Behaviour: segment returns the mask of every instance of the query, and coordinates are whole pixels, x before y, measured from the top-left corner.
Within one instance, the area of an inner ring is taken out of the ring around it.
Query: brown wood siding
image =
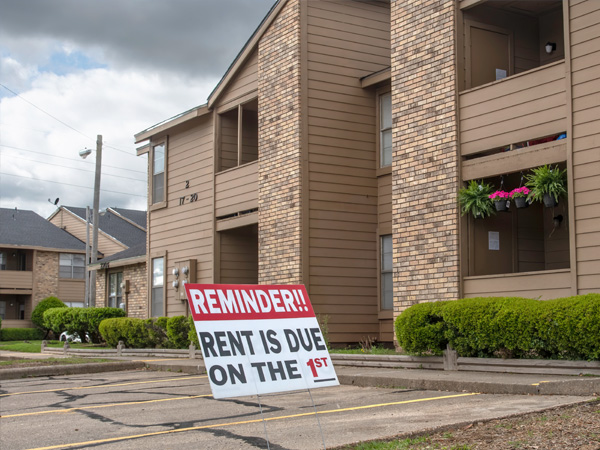
[[[236,77],[232,80],[227,88],[223,93],[218,102],[219,106],[234,106],[236,102],[234,101],[245,95],[258,89],[258,54],[255,50]]]
[[[254,162],[217,174],[215,178],[215,216],[219,217],[259,207],[258,206],[258,163]]]
[[[85,300],[85,280],[71,280],[59,279],[58,284],[58,297],[64,302],[78,302],[83,303]]]
[[[172,271],[175,262],[184,260],[197,259],[196,281],[200,283],[213,283],[213,176],[214,166],[213,123],[212,114],[195,120],[190,124],[175,129],[169,136],[167,152],[167,172],[168,198],[167,207],[149,212],[149,245],[148,252],[150,256],[167,251],[164,268],[165,274],[166,314],[170,316],[186,314],[186,304],[175,298],[175,292],[172,287],[173,278]],[[196,201],[191,201],[193,195],[197,196]],[[189,187],[185,188],[188,180]]]
[[[85,219],[81,220],[71,213],[61,209],[50,221],[51,223],[63,229],[83,242],[86,243],[86,230]],[[98,250],[106,257],[121,251],[127,249],[127,246],[123,245],[99,232],[98,235]],[[89,232],[90,246],[93,237],[92,227],[90,223],[90,234]]]
[[[30,291],[33,287],[33,272],[29,271],[5,270],[0,270],[0,291],[17,289],[20,290],[26,290]]]
[[[600,151],[599,146],[600,124],[600,51],[600,2],[590,0],[570,6],[570,30],[572,73],[573,111],[573,170],[574,186],[577,274],[578,292],[583,293],[600,292]]]
[[[461,152],[463,156],[565,131],[567,126],[565,88],[565,62],[561,62],[544,67],[488,85],[459,94],[460,120],[460,134]]]
[[[464,278],[463,297],[508,296],[518,296],[528,298],[533,298],[550,299],[571,296],[570,270],[562,270],[560,271],[549,271],[542,273],[526,273],[473,277]]]
[[[220,232],[220,283],[225,284],[258,284],[258,236],[257,225],[254,225]]]
[[[390,66],[389,15],[389,3],[346,2],[331,1],[327,2],[307,2],[307,107],[309,162],[308,170],[309,206],[308,211],[310,296],[317,313],[329,315],[329,337],[332,342],[354,342],[368,335],[380,339],[377,297],[377,258],[378,184],[376,176],[375,119],[375,96],[373,91],[361,89],[360,78]]]

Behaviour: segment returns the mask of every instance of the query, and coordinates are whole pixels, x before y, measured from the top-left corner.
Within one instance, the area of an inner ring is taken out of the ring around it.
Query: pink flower
[[[510,198],[527,197],[530,192],[530,189],[525,186],[517,188],[516,188],[511,191],[509,195],[510,195]]]
[[[505,191],[499,190],[489,195],[489,198],[494,201],[499,201],[504,200],[509,198],[509,193]]]

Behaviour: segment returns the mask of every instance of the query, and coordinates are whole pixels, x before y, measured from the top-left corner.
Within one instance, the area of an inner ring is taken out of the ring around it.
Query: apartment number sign
[[[188,203],[192,203],[197,201],[198,199],[198,195],[199,194],[195,193],[194,194],[181,196],[179,199],[179,205],[183,205],[187,202]],[[185,180],[185,189],[189,189],[190,185],[190,184],[189,180]]]

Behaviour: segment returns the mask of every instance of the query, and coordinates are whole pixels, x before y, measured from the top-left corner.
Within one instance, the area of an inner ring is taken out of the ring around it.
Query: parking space
[[[582,397],[550,396],[507,396],[394,389],[362,388],[346,386],[261,396],[259,405],[257,397],[216,400],[212,398],[206,376],[137,371],[3,381],[0,393],[0,421],[3,448],[18,449],[84,448],[95,447],[111,449],[131,448],[224,449],[247,449],[266,448],[265,429],[272,449],[315,449],[335,446],[358,441],[380,438],[456,423],[468,423],[582,400]]]

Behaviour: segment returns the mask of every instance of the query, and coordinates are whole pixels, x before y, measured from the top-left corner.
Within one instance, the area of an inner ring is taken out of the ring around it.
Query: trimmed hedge
[[[41,340],[44,336],[44,331],[38,328],[5,328],[1,330],[2,332],[0,340],[5,341],[11,341],[34,340]]]
[[[52,330],[56,335],[66,331],[71,334],[76,333],[82,337],[87,333],[93,343],[97,343],[101,342],[101,335],[99,330],[99,326],[102,321],[109,318],[114,318],[123,317],[127,314],[121,308],[88,308],[67,307],[63,308],[53,308],[49,309],[44,312],[44,326],[48,329]]]
[[[179,348],[184,349],[189,347],[189,324],[188,319],[184,316],[176,316],[171,318],[163,317],[149,319],[127,318],[115,318],[103,320],[100,324],[99,329],[101,336],[108,345],[115,348],[120,340],[128,348]]]
[[[34,324],[39,328],[43,329],[44,331],[48,331],[48,328],[45,327],[44,322],[43,316],[45,311],[51,308],[66,308],[67,306],[61,300],[56,297],[51,296],[44,299],[37,304],[33,311],[31,315],[31,319]]]
[[[521,298],[488,297],[416,304],[404,311],[395,321],[396,336],[399,344],[405,351],[415,354],[441,354],[449,343],[461,357],[492,357],[600,360],[600,294],[588,294],[546,301]]]

